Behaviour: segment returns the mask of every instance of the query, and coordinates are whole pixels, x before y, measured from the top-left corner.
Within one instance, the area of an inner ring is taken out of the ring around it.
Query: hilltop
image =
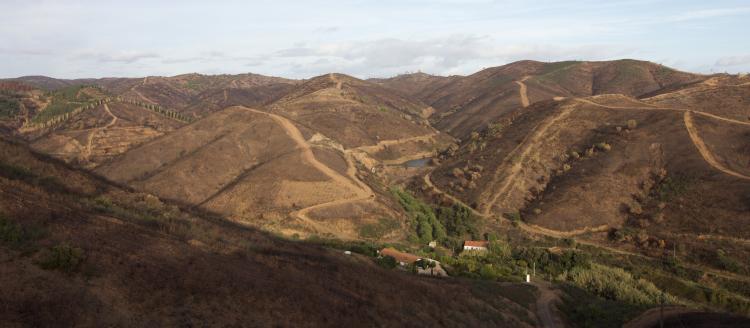
[[[436,109],[436,113],[431,120],[435,127],[456,137],[466,138],[474,131],[478,131],[486,127],[486,122],[495,121],[503,115],[523,108],[535,102],[560,97],[577,97],[616,93],[636,97],[663,89],[698,81],[705,78],[698,75],[677,71],[664,66],[649,62],[630,60],[595,62],[579,62],[573,61],[548,63],[527,60],[496,67],[488,68],[468,76],[439,79],[432,78],[433,82],[423,84],[425,89],[414,92],[415,96]],[[385,85],[400,90],[404,77],[398,77],[380,82]]]

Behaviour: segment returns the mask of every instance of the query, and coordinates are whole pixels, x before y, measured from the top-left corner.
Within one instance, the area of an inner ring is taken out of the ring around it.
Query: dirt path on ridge
[[[530,78],[530,76],[526,76],[521,79],[521,80],[517,81],[513,81],[520,87],[519,91],[522,107],[528,107],[530,104],[528,97],[527,91],[527,87],[524,82],[528,79]]]
[[[543,142],[543,138],[549,128],[559,121],[566,118],[571,114],[575,107],[571,105],[567,105],[562,108],[560,113],[537,127],[531,135],[520,144],[510,153],[504,159],[505,164],[513,163],[509,170],[500,171],[496,171],[493,180],[493,184],[499,182],[500,174],[507,172],[507,176],[503,179],[499,189],[491,197],[488,202],[482,202],[485,204],[482,213],[489,215],[492,208],[499,199],[501,195],[506,195],[514,184],[514,182],[523,169],[524,163],[527,159],[533,155],[533,151]]]

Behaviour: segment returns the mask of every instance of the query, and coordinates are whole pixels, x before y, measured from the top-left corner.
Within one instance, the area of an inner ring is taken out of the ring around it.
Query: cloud
[[[337,32],[342,29],[338,26],[329,26],[327,27],[320,27],[315,29],[314,32],[317,33],[333,33]]]
[[[72,58],[80,60],[94,60],[101,63],[122,63],[131,64],[146,59],[153,59],[162,57],[158,54],[150,52],[124,52],[114,53],[92,52],[84,52],[76,55]]]
[[[749,55],[733,56],[726,57],[720,58],[716,61],[715,65],[724,67],[731,66],[750,65],[750,53]]]
[[[750,7],[739,7],[735,8],[724,8],[706,9],[689,11],[678,14],[667,18],[666,20],[672,22],[681,22],[702,19],[714,18],[719,17],[740,15],[746,13],[750,12]]]
[[[13,55],[36,56],[43,56],[52,55],[54,51],[47,49],[18,49],[0,48],[0,54]]]
[[[483,67],[501,65],[510,61],[529,59],[548,61],[570,59],[607,59],[617,56],[632,54],[635,50],[618,46],[598,44],[571,46],[554,46],[542,44],[504,44],[490,37],[471,35],[454,35],[445,37],[416,40],[389,38],[366,41],[353,41],[321,44],[310,46],[303,44],[273,52],[256,58],[253,66],[263,63],[272,62],[287,67],[297,76],[307,76],[334,71],[363,76],[383,76],[418,70],[439,74],[464,74],[472,72]]]

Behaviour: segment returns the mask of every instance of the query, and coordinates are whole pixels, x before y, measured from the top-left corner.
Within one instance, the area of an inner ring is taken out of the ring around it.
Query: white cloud
[[[334,71],[365,77],[394,75],[402,72],[419,70],[437,74],[468,74],[484,67],[500,65],[512,61],[524,59],[549,60],[584,59],[588,60],[605,59],[631,54],[635,52],[627,47],[598,44],[571,46],[558,46],[539,44],[504,44],[492,38],[472,35],[456,35],[447,37],[416,40],[409,40],[390,38],[365,41],[355,41],[319,44],[314,46],[301,45],[284,49],[258,57],[253,66],[273,62],[280,66],[290,67],[294,75],[302,77]]]
[[[689,11],[678,14],[672,16],[667,18],[666,20],[672,22],[681,22],[702,19],[715,18],[720,17],[741,15],[750,12],[750,7],[739,7],[735,8],[718,8],[697,10]]]
[[[731,66],[750,65],[750,53],[749,55],[733,56],[725,57],[721,58],[716,61],[715,65],[718,66],[724,67]]]
[[[146,59],[160,58],[160,55],[152,52],[144,52],[130,51],[128,52],[117,52],[113,53],[103,52],[83,52],[76,55],[72,58],[82,60],[94,60],[101,63],[124,63],[131,64]]]

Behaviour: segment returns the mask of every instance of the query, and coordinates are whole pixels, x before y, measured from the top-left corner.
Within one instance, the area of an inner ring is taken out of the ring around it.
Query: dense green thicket
[[[450,249],[459,249],[465,239],[478,239],[481,237],[478,227],[478,219],[473,215],[469,209],[459,204],[456,204],[450,207],[442,207],[434,208],[418,199],[406,191],[394,188],[390,190],[407,213],[410,219],[414,234],[410,238],[410,242],[425,244],[434,240],[439,242]]]
[[[445,228],[441,222],[439,222],[433,210],[430,206],[419,200],[404,190],[392,188],[391,191],[405,211],[409,217],[411,225],[417,234],[410,236],[411,241],[425,244],[435,240],[444,240],[447,235]]]
[[[567,279],[576,285],[590,292],[606,299],[621,301],[637,305],[655,305],[663,302],[670,303],[675,303],[676,299],[672,296],[664,293],[652,283],[646,280],[633,277],[631,274],[619,268],[614,268],[597,264],[592,264],[590,268],[576,267],[567,274]]]

